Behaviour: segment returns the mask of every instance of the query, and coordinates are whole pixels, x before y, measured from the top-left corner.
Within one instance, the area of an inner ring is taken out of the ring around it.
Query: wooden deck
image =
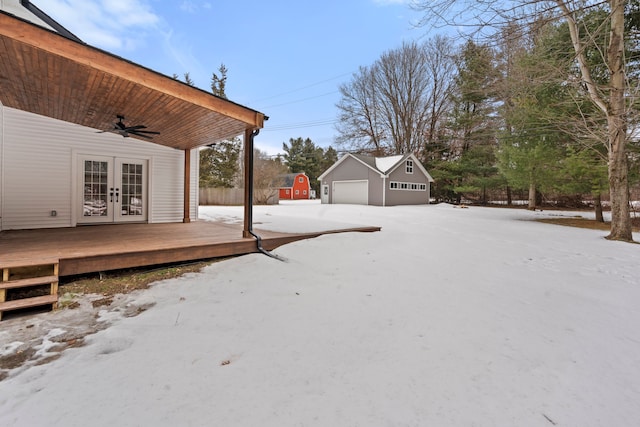
[[[96,225],[71,228],[9,231],[0,231],[0,268],[58,263],[58,276],[66,276],[94,272],[239,255],[258,252],[256,240],[252,238],[242,238],[242,225],[198,221],[190,223]],[[379,227],[364,227],[358,228],[311,233],[293,234],[254,230],[262,239],[262,246],[269,251],[281,245],[326,234],[354,231],[363,232],[380,231]]]

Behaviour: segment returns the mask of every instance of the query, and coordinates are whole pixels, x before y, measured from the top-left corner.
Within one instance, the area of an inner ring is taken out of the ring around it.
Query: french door
[[[79,156],[79,167],[81,183],[80,212],[77,223],[143,222],[147,220],[147,161],[140,159],[131,159],[118,157],[96,156]]]

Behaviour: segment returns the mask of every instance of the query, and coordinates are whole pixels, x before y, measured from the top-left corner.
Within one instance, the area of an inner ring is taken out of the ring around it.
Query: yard
[[[7,372],[0,384],[0,425],[31,426],[191,425],[250,426],[634,426],[640,418],[640,280],[637,270],[640,246],[605,240],[606,231],[566,227],[531,220],[574,218],[575,212],[477,208],[462,209],[447,205],[382,207],[320,204],[316,200],[255,207],[256,227],[273,231],[318,231],[353,225],[382,225],[381,232],[328,235],[279,247],[276,251],[286,262],[255,254],[216,262],[196,272],[154,283],[150,288],[121,294],[101,303],[102,295],[66,298],[78,308],[0,322],[0,357],[15,357],[26,347],[33,349],[28,361]],[[201,219],[229,222],[241,221],[242,207],[201,207]],[[94,325],[88,336],[77,327],[88,322]]]

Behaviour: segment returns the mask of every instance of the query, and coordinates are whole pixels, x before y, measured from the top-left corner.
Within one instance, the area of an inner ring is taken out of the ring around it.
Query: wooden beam
[[[251,170],[253,167],[253,145],[252,130],[246,129],[244,135],[244,218],[243,237],[246,238],[252,237],[250,231],[252,228],[253,215],[252,208],[252,193],[251,189],[252,185],[252,175]]]
[[[184,149],[184,183],[183,218],[183,223],[191,223],[190,214],[190,188],[191,160],[191,151],[188,149]]]
[[[203,90],[196,88],[97,48],[68,39],[54,32],[33,24],[15,18],[5,13],[0,13],[0,36],[5,36],[38,50],[66,58],[76,63],[146,87],[212,110],[245,123],[251,128],[262,128],[264,124],[264,115],[259,112],[213,95]]]

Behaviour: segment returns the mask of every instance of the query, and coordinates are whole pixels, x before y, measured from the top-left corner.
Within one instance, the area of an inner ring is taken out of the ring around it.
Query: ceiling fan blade
[[[130,126],[125,128],[124,130],[128,131],[132,131],[141,129],[145,129],[148,127],[144,125],[137,125],[135,126]]]
[[[148,135],[145,133],[150,133],[159,134],[156,132],[149,132],[141,133],[138,131],[130,131],[129,134],[145,138],[150,139],[154,138],[153,137],[153,136]]]
[[[160,133],[161,132],[149,131],[145,131],[141,130],[143,131],[130,131],[130,133],[140,135],[159,135]]]
[[[108,130],[97,131],[97,133],[101,133],[110,132],[119,134],[125,138],[131,136],[136,136],[149,139],[154,138],[149,135],[156,135],[161,133],[153,131],[142,130],[147,128],[147,126],[143,125],[126,126],[124,122],[125,118],[123,115],[116,115],[118,121],[113,124],[113,128]]]

